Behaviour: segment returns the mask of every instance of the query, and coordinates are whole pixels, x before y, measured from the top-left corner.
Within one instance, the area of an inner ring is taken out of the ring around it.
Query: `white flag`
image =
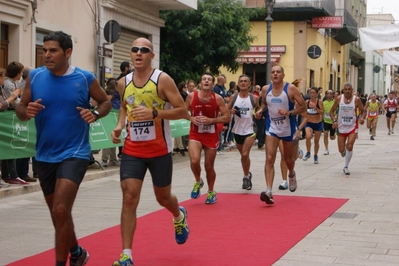
[[[395,51],[384,51],[383,54],[383,64],[391,65],[395,65],[399,66],[399,52]]]
[[[391,25],[385,25],[366,28],[360,28],[359,31],[360,39],[363,51],[379,50],[383,49],[387,49],[397,47],[399,47],[399,24],[393,24]]]

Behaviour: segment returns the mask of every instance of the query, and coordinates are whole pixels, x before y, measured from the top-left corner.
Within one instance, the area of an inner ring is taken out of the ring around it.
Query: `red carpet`
[[[188,221],[191,233],[186,243],[182,245],[177,245],[174,239],[174,229],[171,215],[165,210],[157,211],[139,218],[134,242],[133,251],[135,265],[202,265],[270,265],[278,260],[291,248],[345,203],[348,199],[324,198],[274,195],[275,206],[267,206],[259,200],[259,194],[234,194],[218,193],[218,203],[214,205],[204,205],[205,195],[196,200],[190,200],[180,203],[188,210]],[[120,230],[118,225],[80,239],[79,243],[89,251],[90,259],[87,265],[111,265],[114,260],[118,259],[121,252]],[[49,250],[10,264],[14,266],[21,265],[54,265],[54,250]]]

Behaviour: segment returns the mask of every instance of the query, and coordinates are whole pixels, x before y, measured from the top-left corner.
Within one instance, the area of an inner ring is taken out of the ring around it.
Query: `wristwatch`
[[[153,109],[152,113],[153,115],[153,119],[155,119],[158,115],[158,111],[155,109]]]
[[[96,110],[91,111],[92,114],[96,116],[96,117],[95,121],[97,121],[100,115],[98,111]]]

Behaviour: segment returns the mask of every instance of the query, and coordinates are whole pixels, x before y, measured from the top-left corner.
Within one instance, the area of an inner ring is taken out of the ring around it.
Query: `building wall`
[[[36,45],[42,45],[42,36],[48,32],[61,30],[70,35],[73,41],[73,51],[70,63],[93,72],[99,75],[99,68],[103,60],[98,55],[98,47],[106,43],[104,36],[104,27],[108,20],[116,20],[122,28],[145,35],[153,42],[155,55],[153,62],[153,67],[159,67],[160,35],[160,27],[164,26],[164,21],[159,18],[159,10],[163,4],[165,8],[171,5],[177,9],[187,9],[196,8],[196,0],[179,1],[152,1],[144,5],[141,0],[89,0],[85,1],[79,0],[58,1],[48,0],[37,0],[37,10],[33,12],[30,0],[8,0],[7,2],[1,1],[0,16],[0,22],[8,27],[8,57],[5,65],[12,61],[19,61],[25,65],[34,67],[36,63]],[[113,69],[113,58],[105,57],[104,61],[105,65],[110,68],[114,76],[119,75],[120,69]],[[130,60],[129,50],[131,43],[126,44],[126,59]],[[108,44],[106,48],[113,49],[115,44]]]
[[[279,65],[283,66],[285,71],[285,81],[290,82],[298,78],[302,78],[302,83],[299,90],[305,94],[307,87],[314,86],[321,87],[325,90],[329,88],[330,78],[330,73],[333,77],[333,87],[334,91],[338,86],[337,81],[339,77],[342,85],[345,80],[344,76],[347,67],[345,64],[345,51],[341,45],[332,38],[326,35],[324,31],[311,28],[306,22],[298,21],[274,21],[271,27],[271,46],[286,45],[286,52],[281,55]],[[253,46],[260,45],[266,45],[266,23],[261,21],[251,22],[252,26],[251,33],[258,38],[252,44]],[[311,59],[307,54],[307,48],[312,45],[318,45],[322,51],[321,56],[317,59]],[[221,72],[225,74],[228,82],[238,80],[238,76],[243,73],[243,65],[241,65],[236,73],[229,73],[225,68],[221,68]],[[314,79],[310,81],[310,72],[314,70]],[[263,64],[264,68],[266,69],[266,64]],[[333,70],[333,60],[335,67]],[[338,73],[338,64],[340,71]]]

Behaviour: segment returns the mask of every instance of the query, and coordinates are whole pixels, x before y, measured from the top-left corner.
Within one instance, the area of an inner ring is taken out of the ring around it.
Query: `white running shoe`
[[[302,150],[298,147],[298,157],[299,159],[303,159],[304,154]]]
[[[0,178],[0,188],[6,188],[10,186],[11,185],[7,183]]]
[[[329,155],[329,150],[326,150],[324,153],[324,155]]]
[[[287,190],[288,188],[288,184],[286,180],[283,180],[281,184],[279,186],[279,190]]]
[[[345,174],[346,175],[350,175],[350,171],[349,171],[348,167],[344,167],[343,170],[343,171]]]

